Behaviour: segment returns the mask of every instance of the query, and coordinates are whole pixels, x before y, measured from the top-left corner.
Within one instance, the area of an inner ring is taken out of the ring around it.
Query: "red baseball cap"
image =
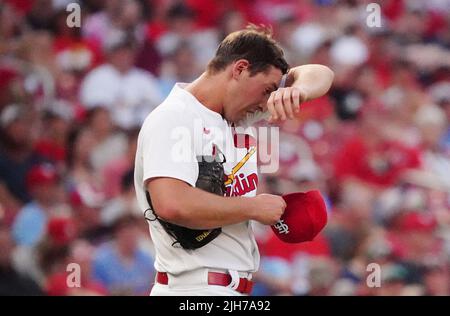
[[[41,165],[36,165],[31,168],[27,174],[26,179],[26,184],[28,188],[33,187],[37,185],[43,185],[48,184],[55,183],[59,180],[58,174],[54,166],[50,164],[39,164]]]
[[[57,244],[62,245],[66,244],[75,239],[76,235],[76,228],[73,219],[66,217],[55,217],[50,219],[47,225],[47,231],[51,239]]]
[[[312,241],[320,232],[325,226],[327,222],[327,214],[325,202],[318,190],[312,190],[314,191],[292,193],[282,196],[285,201],[287,206],[281,218],[276,224],[271,226],[272,229],[277,237],[283,241],[289,243],[298,243],[308,241]]]
[[[433,232],[436,227],[437,227],[437,223],[436,219],[432,214],[428,213],[413,212],[409,212],[402,217],[400,221],[400,229],[405,232],[416,232],[420,231],[423,232]]]

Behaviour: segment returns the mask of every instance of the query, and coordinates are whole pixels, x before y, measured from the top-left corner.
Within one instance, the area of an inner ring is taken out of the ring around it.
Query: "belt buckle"
[[[228,287],[234,290],[237,290],[240,284],[241,279],[238,272],[235,270],[228,270],[229,274],[231,277],[231,281],[229,285],[226,287]]]
[[[237,271],[233,270],[229,270],[229,273],[231,277],[231,283],[227,286],[238,292],[247,294],[251,293],[253,285],[253,282],[249,279],[245,277],[240,277],[239,273]]]

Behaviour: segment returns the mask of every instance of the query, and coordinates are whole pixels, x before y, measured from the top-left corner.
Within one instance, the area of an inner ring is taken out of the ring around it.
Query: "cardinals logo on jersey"
[[[247,152],[244,156],[232,169],[230,174],[225,176],[225,181],[226,191],[225,196],[241,196],[246,194],[254,190],[256,190],[258,182],[258,177],[256,172],[246,175],[242,171],[243,167],[256,152],[256,143],[255,138],[247,134],[234,134],[234,146],[239,149],[242,148],[246,148]]]

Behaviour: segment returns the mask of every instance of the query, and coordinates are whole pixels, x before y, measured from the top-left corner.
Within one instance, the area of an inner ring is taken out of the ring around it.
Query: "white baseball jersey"
[[[247,137],[246,144],[235,146],[236,137],[235,130],[217,113],[204,106],[190,93],[182,88],[187,84],[177,83],[165,101],[146,118],[139,135],[135,166],[135,187],[140,208],[144,211],[149,208],[145,192],[146,180],[157,177],[167,177],[179,179],[194,187],[198,176],[198,165],[197,156],[207,156],[220,151],[225,155],[226,161],[224,168],[226,176],[227,196],[255,196],[258,180],[257,172],[256,145],[252,137]],[[255,272],[259,266],[259,253],[250,222],[244,222],[222,227],[222,233],[208,244],[195,250],[188,250],[172,245],[174,241],[164,230],[158,221],[149,222],[151,235],[154,242],[156,254],[155,265],[156,270],[176,274],[200,268],[231,270],[246,272]]]

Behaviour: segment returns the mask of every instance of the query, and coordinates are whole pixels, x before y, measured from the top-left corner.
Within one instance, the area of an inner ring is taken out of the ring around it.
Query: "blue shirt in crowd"
[[[153,259],[147,254],[141,250],[136,250],[133,257],[130,262],[125,263],[121,257],[113,243],[109,243],[100,247],[94,259],[93,266],[93,277],[107,288],[111,294],[134,295],[149,295],[154,276]]]
[[[45,233],[48,217],[45,211],[35,202],[32,202],[25,205],[19,212],[13,224],[12,231],[13,237],[16,243],[16,244],[26,246],[35,246],[41,239]]]

